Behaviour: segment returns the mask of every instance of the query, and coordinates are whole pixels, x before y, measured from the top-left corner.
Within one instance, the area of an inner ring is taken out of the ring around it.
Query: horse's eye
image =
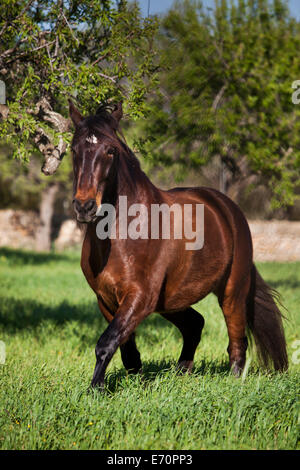
[[[115,156],[117,152],[116,149],[111,147],[111,148],[108,149],[107,154],[109,157],[113,157]]]

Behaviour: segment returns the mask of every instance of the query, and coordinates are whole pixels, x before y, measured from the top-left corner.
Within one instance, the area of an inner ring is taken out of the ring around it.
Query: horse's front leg
[[[96,364],[91,384],[92,388],[97,386],[102,387],[104,384],[104,378],[106,369],[111,359],[118,347],[124,343],[133,332],[140,322],[149,314],[153,311],[153,306],[151,305],[140,295],[135,294],[134,296],[127,296],[119,307],[113,319],[99,339],[95,348],[96,360]]]
[[[133,332],[128,338],[125,342],[120,345],[121,358],[125,368],[127,369],[128,373],[136,373],[141,372],[142,366],[141,360],[140,358],[140,354],[137,348],[135,340],[135,333]],[[100,296],[98,296],[98,300],[99,308],[104,317],[109,324],[113,319],[114,317],[104,304]]]

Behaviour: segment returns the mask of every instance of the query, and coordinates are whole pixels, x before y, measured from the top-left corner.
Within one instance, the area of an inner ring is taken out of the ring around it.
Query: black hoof
[[[88,389],[88,392],[98,391],[103,393],[105,389],[104,382],[98,383],[92,381]]]

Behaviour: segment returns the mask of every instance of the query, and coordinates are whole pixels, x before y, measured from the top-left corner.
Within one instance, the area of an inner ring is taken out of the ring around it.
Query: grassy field
[[[174,368],[181,349],[181,338],[177,330],[158,315],[153,314],[138,327],[137,342],[144,365],[144,381],[138,376],[126,376],[118,350],[108,369],[105,394],[87,392],[95,364],[94,347],[106,324],[99,313],[94,294],[90,291],[80,270],[78,253],[62,254],[37,254],[5,249],[0,249],[0,339],[6,344],[6,363],[0,366],[0,449],[247,449],[297,449],[297,436],[299,373],[300,352],[294,349],[299,339],[300,263],[267,263],[257,265],[265,279],[280,292],[288,311],[285,326],[290,364],[290,370],[284,374],[267,373],[257,368],[254,355],[247,363],[247,371],[241,379],[235,379],[228,370],[226,349],[228,340],[224,320],[215,298],[210,296],[196,306],[206,319],[203,337],[196,355],[194,372],[189,376],[178,376]]]

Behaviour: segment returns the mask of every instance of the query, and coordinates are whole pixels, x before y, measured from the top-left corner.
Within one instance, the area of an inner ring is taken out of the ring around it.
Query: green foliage
[[[56,146],[60,134],[66,142],[70,140],[70,133],[63,129],[59,132],[47,119],[43,120],[36,106],[42,98],[46,99],[52,110],[67,118],[68,110],[67,98],[75,98],[82,112],[87,114],[95,111],[99,104],[122,99],[124,103],[125,113],[134,119],[143,115],[145,95],[156,85],[156,55],[153,45],[153,38],[158,25],[155,19],[142,19],[137,4],[129,5],[127,1],[115,2],[111,0],[99,1],[91,0],[66,2],[50,0],[29,1],[19,0],[5,0],[1,3],[0,22],[0,73],[7,86],[7,103],[9,110],[8,118],[1,122],[0,139],[14,146],[14,156],[23,161],[29,161],[29,155],[37,150],[33,139],[40,127]]]
[[[233,175],[243,179],[245,171],[243,167],[244,156],[247,162],[247,175],[256,174],[272,189],[274,207],[293,203],[299,183],[300,153],[300,106],[292,103],[292,84],[299,76],[300,24],[290,17],[285,1],[277,0],[270,2],[263,0],[216,1],[214,12],[206,13],[199,1],[176,2],[164,19],[160,36],[160,45],[166,67],[160,83],[160,93],[155,95],[150,103],[151,113],[141,132],[152,137],[141,148],[146,156],[150,153],[153,164],[174,165],[192,168],[207,164],[218,155]]]

